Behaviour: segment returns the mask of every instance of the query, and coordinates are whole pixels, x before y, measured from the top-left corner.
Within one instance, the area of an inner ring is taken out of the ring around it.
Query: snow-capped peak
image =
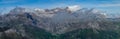
[[[96,13],[100,12],[100,10],[94,9],[95,8],[91,9],[92,11],[90,12]]]
[[[36,8],[33,10],[40,12],[45,12],[45,10],[43,9]]]

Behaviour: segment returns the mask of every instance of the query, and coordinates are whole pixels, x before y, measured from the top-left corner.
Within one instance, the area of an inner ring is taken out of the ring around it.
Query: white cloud
[[[68,6],[68,10],[72,11],[76,11],[80,9],[81,7],[79,5],[76,5],[72,6]]]

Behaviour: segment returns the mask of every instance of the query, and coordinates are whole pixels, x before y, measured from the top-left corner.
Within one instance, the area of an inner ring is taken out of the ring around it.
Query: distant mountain
[[[91,9],[83,8],[72,11],[69,9],[74,9],[69,7],[64,8],[60,8],[48,9],[41,9],[37,8],[33,9],[24,8],[20,7],[16,7],[7,14],[3,15],[0,16],[1,20],[0,18],[0,29],[3,30],[1,34],[0,35],[1,39],[3,38],[4,39],[8,39],[8,38],[14,39],[119,39],[120,33],[119,35],[120,31],[120,21],[117,21],[119,22],[109,20],[106,16],[106,14],[102,13],[99,11],[95,9]],[[8,34],[13,34],[14,36],[12,37]],[[7,38],[5,38],[3,37],[9,37]],[[78,6],[73,6],[76,7]],[[1,35],[4,34],[6,35]]]

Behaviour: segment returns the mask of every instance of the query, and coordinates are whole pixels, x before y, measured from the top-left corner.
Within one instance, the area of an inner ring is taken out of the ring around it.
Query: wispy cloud
[[[100,4],[99,7],[116,7],[120,6],[120,3],[116,3],[118,4]]]

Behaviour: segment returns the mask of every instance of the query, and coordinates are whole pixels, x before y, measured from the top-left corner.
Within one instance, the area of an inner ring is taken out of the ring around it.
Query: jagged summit
[[[24,13],[25,12],[25,8],[19,7],[17,7],[15,8],[8,13],[15,13],[13,14],[18,13]]]
[[[84,8],[80,8],[80,7],[76,5],[77,6],[69,6],[65,8],[60,8],[46,9],[41,9],[39,8],[31,9],[19,7],[17,7],[10,11],[10,13],[22,13],[27,12],[31,13],[35,13],[39,14],[37,13],[42,14],[47,14],[45,15],[50,14],[64,13],[70,13],[75,14],[73,13],[82,14],[87,14],[85,15],[90,14],[88,15],[93,14],[106,15],[105,13],[100,12],[100,11],[93,8],[91,9]],[[75,11],[72,11],[73,10]]]

